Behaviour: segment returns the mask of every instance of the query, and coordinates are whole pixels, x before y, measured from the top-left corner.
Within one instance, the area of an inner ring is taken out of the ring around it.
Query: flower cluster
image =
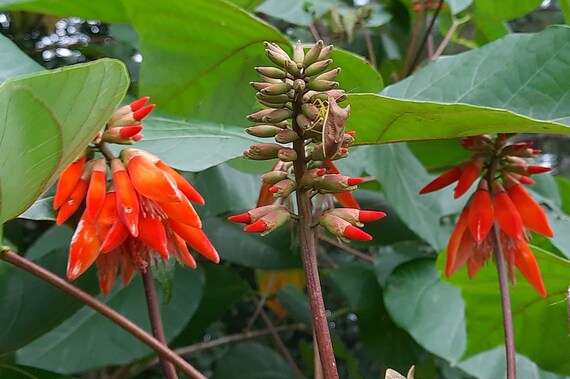
[[[545,212],[526,190],[523,184],[534,184],[531,175],[551,171],[548,167],[529,164],[524,158],[533,157],[540,151],[532,148],[532,143],[528,142],[509,143],[507,134],[500,134],[494,138],[488,135],[470,137],[462,139],[462,145],[473,152],[471,159],[443,173],[423,188],[421,194],[429,193],[455,183],[454,198],[461,197],[479,179],[477,187],[460,214],[447,246],[446,276],[451,275],[466,263],[469,277],[473,277],[488,259],[494,246],[492,232],[493,226],[499,230],[499,242],[507,265],[510,278],[514,279],[515,266],[542,296],[546,296],[546,292],[537,262],[528,245],[529,230],[550,237],[554,236]]]
[[[306,51],[300,43],[295,46],[293,59],[275,43],[265,43],[265,54],[275,66],[254,68],[261,75],[262,81],[249,83],[257,90],[256,98],[264,108],[248,116],[249,120],[259,124],[245,129],[249,134],[262,138],[274,138],[275,142],[254,144],[243,153],[245,158],[255,160],[278,159],[272,170],[262,176],[263,183],[256,208],[242,214],[229,217],[230,221],[247,223],[244,231],[267,234],[287,222],[292,216],[284,201],[295,192],[308,192],[312,195],[334,195],[341,205],[345,206],[351,215],[343,218],[341,214],[323,213],[320,218],[320,224],[336,236],[346,239],[368,240],[372,237],[356,227],[365,221],[371,221],[384,217],[384,212],[362,211],[363,216],[359,217],[359,206],[350,192],[364,180],[342,175],[332,161],[348,156],[348,148],[354,141],[354,132],[345,132],[345,124],[350,112],[350,105],[343,108],[337,104],[347,97],[336,80],[341,68],[328,69],[332,66],[331,52],[333,46],[324,46],[321,40]],[[281,200],[281,204],[276,204],[276,200]]]
[[[219,257],[215,249],[201,229],[201,221],[191,202],[203,205],[204,200],[185,178],[154,155],[142,150],[131,148],[123,149],[118,158],[112,155],[105,143],[133,144],[142,138],[140,121],[153,110],[155,104],[145,105],[149,98],[142,98],[115,111],[106,126],[105,131],[99,134],[85,152],[63,171],[57,185],[53,206],[58,211],[56,224],[63,224],[78,210],[85,199],[85,206],[71,242],[67,271],[68,280],[75,280],[95,262],[97,266],[100,289],[106,295],[113,287],[120,266],[124,286],[129,283],[137,269],[144,271],[153,259],[168,259],[171,253],[180,262],[194,268],[196,264],[186,244],[213,262],[219,262]],[[108,184],[108,165],[111,179]],[[100,152],[104,156],[96,158]]]

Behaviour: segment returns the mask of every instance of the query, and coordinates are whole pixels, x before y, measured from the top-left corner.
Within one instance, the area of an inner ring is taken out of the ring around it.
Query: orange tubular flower
[[[448,242],[445,275],[450,276],[465,264],[470,278],[474,276],[491,255],[494,246],[493,227],[498,228],[499,242],[508,271],[509,276],[513,281],[515,266],[542,297],[546,297],[546,291],[537,262],[528,245],[526,228],[549,237],[553,235],[545,212],[528,193],[521,183],[534,183],[529,175],[550,171],[548,167],[529,165],[523,158],[533,157],[539,151],[530,148],[531,143],[520,143],[508,144],[508,138],[504,135],[500,135],[494,140],[488,135],[465,138],[461,143],[465,148],[475,151],[472,159],[444,173],[424,187],[419,193],[432,192],[458,181],[454,197],[462,196],[482,174],[478,187],[463,209]],[[493,173],[491,184],[486,181],[491,169]]]
[[[220,261],[219,254],[201,229],[202,223],[190,201],[204,204],[204,198],[179,174],[155,156],[142,150],[129,148],[122,151],[119,158],[109,158],[110,153],[101,149],[109,161],[102,157],[86,163],[85,156],[76,160],[64,171],[58,185],[54,208],[59,209],[57,220],[58,225],[65,222],[80,206],[86,196],[85,209],[71,242],[67,273],[69,280],[74,280],[96,262],[101,292],[106,294],[112,289],[120,268],[123,284],[127,286],[137,269],[144,271],[152,261],[169,258],[172,253],[180,263],[196,268],[196,262],[190,253],[187,244],[208,259],[216,263]],[[122,138],[133,139],[143,127],[137,123],[151,111],[154,105],[145,105],[149,98],[142,98],[116,111],[107,125],[107,131],[111,130]],[[112,184],[107,190],[107,163],[111,166]],[[92,149],[97,150],[101,140],[98,136]],[[136,141],[124,140],[125,145]]]

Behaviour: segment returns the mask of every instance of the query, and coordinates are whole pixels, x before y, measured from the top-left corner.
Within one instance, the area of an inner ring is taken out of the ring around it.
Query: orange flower
[[[530,165],[521,157],[533,157],[538,151],[531,148],[531,143],[520,143],[508,144],[506,135],[500,135],[494,140],[487,135],[466,138],[462,142],[462,146],[475,152],[473,158],[445,172],[423,188],[420,192],[422,194],[434,191],[456,182],[455,197],[459,197],[466,192],[482,173],[484,178],[479,179],[478,189],[474,192],[462,211],[448,242],[445,275],[450,276],[463,266],[467,265],[468,274],[471,279],[490,257],[494,244],[494,239],[491,233],[493,226],[498,229],[499,241],[508,269],[509,278],[514,281],[514,268],[516,267],[542,297],[546,297],[546,291],[537,262],[528,245],[529,232],[525,232],[525,228],[549,237],[553,235],[544,210],[528,193],[520,183],[533,183],[529,176],[533,174],[550,171],[548,167]],[[494,172],[492,183],[486,183],[492,166]],[[491,187],[493,196],[488,192]]]

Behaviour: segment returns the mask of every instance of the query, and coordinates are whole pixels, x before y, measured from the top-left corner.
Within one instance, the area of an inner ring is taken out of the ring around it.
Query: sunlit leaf
[[[12,77],[31,73],[44,70],[41,66],[30,58],[24,53],[10,40],[6,37],[0,34],[0,51],[2,51],[2,58],[0,61],[0,83]]]

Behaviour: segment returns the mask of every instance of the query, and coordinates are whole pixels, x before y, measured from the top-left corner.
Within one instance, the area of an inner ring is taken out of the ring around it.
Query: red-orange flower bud
[[[218,264],[220,260],[218,253],[205,234],[201,229],[196,228],[177,222],[169,218],[168,223],[174,232],[187,242],[191,247],[206,258]]]
[[[83,217],[89,222],[94,222],[103,205],[106,192],[106,185],[107,175],[106,177],[107,167],[106,162],[104,158],[99,158],[94,162],[86,197],[86,208]]]
[[[481,180],[477,191],[473,194],[471,206],[471,210],[469,214],[469,228],[472,235],[477,244],[481,244],[493,226],[494,220],[494,214],[492,201],[488,189],[488,185],[486,180]]]
[[[111,167],[113,175],[113,181],[116,193],[117,207],[118,214],[120,218],[127,227],[130,233],[133,237],[137,237],[139,233],[138,230],[138,224],[140,208],[138,196],[127,172],[126,169],[120,159],[114,158],[111,163]]]
[[[255,233],[259,233],[263,236],[271,232],[276,229],[282,225],[290,219],[290,212],[284,207],[280,206],[275,210],[270,212],[264,215],[259,219],[251,224],[245,226],[243,230],[247,232]]]
[[[321,193],[331,193],[351,191],[357,188],[356,185],[362,182],[364,180],[361,178],[352,178],[338,174],[327,174],[322,177],[322,180],[315,182],[315,188]]]
[[[228,217],[228,221],[243,223],[251,223],[256,221],[267,214],[282,208],[285,210],[287,210],[284,206],[273,204],[271,205],[263,206],[252,209],[247,212],[241,214],[235,215]]]
[[[86,158],[83,154],[82,156],[74,161],[65,168],[62,172],[59,179],[56,189],[53,206],[54,209],[58,209],[64,203],[74,190],[82,174],[85,164]]]
[[[288,178],[283,180],[282,180],[270,187],[269,186],[269,191],[274,194],[275,197],[286,197],[290,195],[296,188],[296,182],[293,180]]]
[[[372,236],[354,226],[349,222],[333,214],[324,214],[320,219],[319,223],[328,230],[334,235],[343,239],[347,240],[351,240],[368,241],[372,239]]]
[[[66,274],[69,280],[74,280],[89,268],[95,261],[99,254],[100,244],[98,239],[95,225],[86,221],[85,219],[81,219],[79,222],[71,241]]]
[[[476,156],[469,161],[463,168],[463,172],[459,178],[457,185],[454,191],[454,198],[458,198],[466,192],[472,185],[478,177],[481,171],[484,162],[483,158]]]
[[[424,194],[432,192],[443,188],[457,181],[461,176],[463,172],[462,168],[460,166],[456,166],[451,169],[443,173],[437,177],[420,190],[419,194]]]
[[[517,240],[521,240],[523,237],[523,222],[515,206],[505,191],[505,190],[496,180],[493,184],[495,218],[500,228],[509,236]]]

